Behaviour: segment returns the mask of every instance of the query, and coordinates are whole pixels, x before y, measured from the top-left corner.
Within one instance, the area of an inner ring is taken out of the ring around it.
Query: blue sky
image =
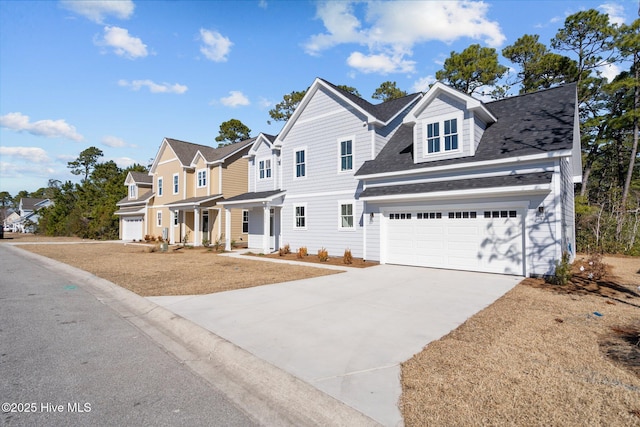
[[[355,87],[366,100],[383,81],[395,81],[398,87],[409,92],[425,91],[451,51],[459,52],[474,42],[499,51],[524,34],[539,34],[541,41],[547,45],[569,14],[592,8],[608,13],[612,22],[630,23],[637,17],[638,1],[614,1],[388,1],[328,2],[302,1],[0,1],[0,190],[15,194],[21,190],[34,191],[47,185],[48,179],[78,181],[65,166],[83,150],[93,145],[104,151],[104,160],[114,160],[122,168],[134,163],[149,164],[165,137],[215,146],[220,124],[235,117],[248,126],[254,136],[261,132],[277,134],[284,123],[271,121],[267,112],[289,92],[306,89],[316,77]],[[606,75],[614,76],[616,68],[604,70]],[[501,57],[503,65],[513,65]]]

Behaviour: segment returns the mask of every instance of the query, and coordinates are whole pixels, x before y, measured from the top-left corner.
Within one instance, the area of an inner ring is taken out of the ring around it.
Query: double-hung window
[[[160,227],[162,226],[162,211],[158,211],[157,214],[157,226]]]
[[[269,159],[265,160],[259,161],[259,178],[262,179],[270,178],[272,173],[271,168],[271,161],[272,160]]]
[[[340,141],[340,171],[349,171],[353,169],[353,139],[346,140]]]
[[[131,199],[135,199],[137,196],[137,188],[135,184],[131,184],[130,186],[129,184],[129,198]]]
[[[173,193],[174,195],[179,193],[179,175],[177,174],[173,174]]]
[[[425,141],[424,155],[428,155],[433,154],[444,154],[448,152],[454,152],[460,150],[461,127],[463,122],[463,118],[462,114],[452,114],[433,119],[424,123]]]
[[[440,141],[439,122],[434,122],[436,123],[431,123],[427,124],[427,153],[435,153],[440,151]]]
[[[205,187],[207,184],[207,169],[197,170],[197,187],[200,188]]]
[[[295,177],[299,178],[306,176],[306,150],[301,150],[295,151]]]
[[[157,181],[157,192],[158,196],[162,196],[163,194],[163,178],[161,177],[159,177]]]
[[[242,233],[248,233],[249,231],[249,211],[247,210],[243,210],[242,213]]]
[[[295,205],[294,208],[294,228],[299,229],[305,229],[306,227],[306,206],[304,205]]]
[[[458,141],[457,118],[452,119],[444,121],[444,134],[443,132],[444,140],[444,147],[445,151],[454,151],[458,149]]]
[[[340,208],[339,229],[354,229],[354,203],[341,203]]]

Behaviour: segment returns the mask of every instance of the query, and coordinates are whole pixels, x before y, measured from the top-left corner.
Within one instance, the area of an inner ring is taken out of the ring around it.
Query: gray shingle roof
[[[225,199],[225,202],[229,202],[244,201],[265,199],[283,192],[283,190],[270,190],[272,191],[252,192],[244,193],[236,196]]]
[[[403,97],[378,104],[373,104],[357,96],[350,93],[323,79],[319,79],[327,84],[357,105],[365,111],[372,115],[382,122],[386,122],[405,108],[411,103],[415,101],[421,94],[419,93],[411,94]]]
[[[576,84],[572,83],[558,87],[528,94],[516,96],[484,104],[497,118],[497,122],[488,126],[484,133],[474,156],[419,163],[413,162],[413,130],[411,126],[401,126],[374,160],[365,162],[355,175],[363,175],[417,169],[519,156],[546,153],[573,148],[574,116],[576,107]]]
[[[465,190],[473,190],[498,187],[509,187],[529,185],[547,184],[551,182],[552,172],[541,172],[528,174],[475,178],[433,182],[377,187],[367,187],[361,194],[359,198],[387,196],[396,196],[427,193],[444,191]]]
[[[150,190],[143,191],[141,190],[138,195],[137,199],[129,199],[129,196],[125,197],[116,203],[117,206],[126,205],[132,205],[139,204],[144,207],[145,202],[155,194]]]
[[[129,172],[135,182],[137,183],[152,184],[153,180],[153,177],[148,175],[148,173],[138,172],[133,171]]]
[[[222,198],[221,193],[216,195],[211,195],[195,197],[184,199],[166,204],[166,206],[171,206],[192,205],[199,205],[199,204],[217,199]]]
[[[165,138],[175,153],[179,160],[184,165],[190,165],[198,151],[200,151],[207,161],[210,162],[221,160],[237,151],[250,146],[255,140],[255,138],[251,138],[243,141],[231,144],[218,148],[169,138]]]

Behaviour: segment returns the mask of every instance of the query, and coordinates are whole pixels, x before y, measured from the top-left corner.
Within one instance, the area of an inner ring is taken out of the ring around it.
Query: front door
[[[211,243],[209,239],[209,213],[208,211],[204,211],[202,215],[202,242],[206,242]]]

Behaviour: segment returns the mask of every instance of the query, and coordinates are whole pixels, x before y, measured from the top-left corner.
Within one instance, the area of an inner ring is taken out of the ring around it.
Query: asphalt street
[[[0,245],[0,398],[3,425],[53,425],[76,426],[84,425],[225,426],[245,426],[256,425],[253,420],[213,386],[191,370],[136,327],[80,286],[72,283],[62,275],[33,263]]]

